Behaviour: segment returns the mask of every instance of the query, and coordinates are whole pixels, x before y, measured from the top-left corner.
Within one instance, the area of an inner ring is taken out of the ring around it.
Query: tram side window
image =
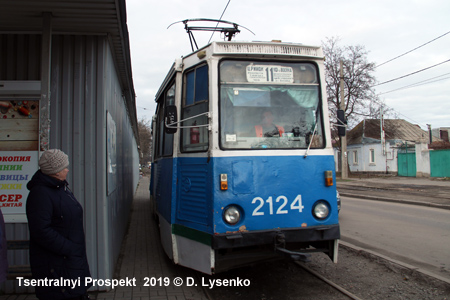
[[[175,96],[175,84],[172,84],[168,90],[163,94],[164,99],[161,99],[161,102],[159,102],[158,117],[158,127],[157,149],[157,157],[166,156],[172,156],[173,152],[173,145],[174,135],[166,133],[164,129],[164,110],[166,106],[174,104]]]
[[[164,133],[164,143],[163,156],[172,156],[173,152],[173,146],[174,134],[169,134],[165,132]],[[165,94],[165,100],[164,107],[171,106],[169,105],[174,105],[175,101],[175,84],[172,84],[171,86]]]
[[[155,130],[155,141],[154,139],[155,147],[155,158],[157,159],[161,157],[163,152],[162,148],[163,146],[164,125],[163,120],[163,111],[162,107],[163,107],[162,103],[159,103],[157,109],[157,128],[153,130]]]
[[[184,93],[181,119],[184,120],[182,124],[182,133],[181,137],[182,141],[182,152],[192,152],[207,151],[209,142],[208,127],[203,125],[208,125],[208,118],[206,114],[208,111],[209,96],[208,73],[208,65],[201,65],[185,73],[184,78]]]

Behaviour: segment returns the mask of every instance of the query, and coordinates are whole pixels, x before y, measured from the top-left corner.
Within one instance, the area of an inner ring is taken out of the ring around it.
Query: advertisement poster
[[[0,207],[4,216],[5,222],[12,223],[27,222],[25,205],[28,194],[28,190],[26,185],[38,168],[39,118],[39,102],[37,98],[31,97],[13,97],[9,98],[2,98],[0,102],[0,128],[2,128],[0,135]]]
[[[27,197],[29,192],[26,185],[38,168],[38,151],[0,151],[0,206],[6,222],[21,221],[19,220],[26,221],[25,212],[25,206]]]
[[[107,160],[107,168],[108,172],[107,173],[108,177],[107,181],[108,193],[109,196],[116,188],[117,173],[117,153],[116,146],[117,142],[116,131],[116,124],[112,117],[108,111],[107,118],[107,155],[108,159]]]

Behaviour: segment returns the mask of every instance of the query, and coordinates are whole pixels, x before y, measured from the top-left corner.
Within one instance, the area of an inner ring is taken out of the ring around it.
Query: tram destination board
[[[293,68],[284,66],[268,65],[249,65],[246,70],[246,74],[248,82],[257,83],[259,82],[264,83],[268,82],[281,83],[293,83],[294,81]]]

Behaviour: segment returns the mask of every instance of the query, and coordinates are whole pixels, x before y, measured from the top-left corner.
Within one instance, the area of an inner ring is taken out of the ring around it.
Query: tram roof
[[[324,57],[321,46],[310,46],[301,44],[277,42],[213,42],[210,46],[214,55],[241,54],[258,55],[291,56],[295,56],[315,58],[322,58]]]
[[[250,55],[254,57],[260,56],[269,57],[273,56],[280,57],[291,57],[320,59],[324,59],[324,55],[321,46],[314,46],[295,43],[291,43],[275,41],[268,42],[256,41],[215,41],[183,57],[185,59],[194,55],[199,56],[203,51],[207,55],[219,56],[220,55],[226,56],[231,55]]]
[[[255,42],[229,41],[219,42],[215,41],[183,57],[183,60],[195,55],[199,57],[204,51],[204,58],[208,55],[216,56],[240,55],[263,56],[268,57],[272,56],[281,57],[301,57],[319,59],[324,59],[324,55],[321,46],[310,46],[301,44],[281,42]],[[174,73],[181,60],[177,61],[171,67],[169,72],[163,82],[155,97],[155,101],[157,102],[162,92]]]

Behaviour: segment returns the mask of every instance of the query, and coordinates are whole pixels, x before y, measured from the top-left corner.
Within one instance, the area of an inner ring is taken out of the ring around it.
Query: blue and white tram
[[[324,252],[336,263],[340,234],[335,182],[335,170],[328,116],[324,77],[323,56],[321,48],[297,44],[270,42],[214,42],[193,53],[175,61],[156,97],[158,105],[153,121],[153,157],[151,187],[151,196],[160,225],[161,242],[166,253],[175,263],[210,274],[284,254],[303,259],[311,252]]]

